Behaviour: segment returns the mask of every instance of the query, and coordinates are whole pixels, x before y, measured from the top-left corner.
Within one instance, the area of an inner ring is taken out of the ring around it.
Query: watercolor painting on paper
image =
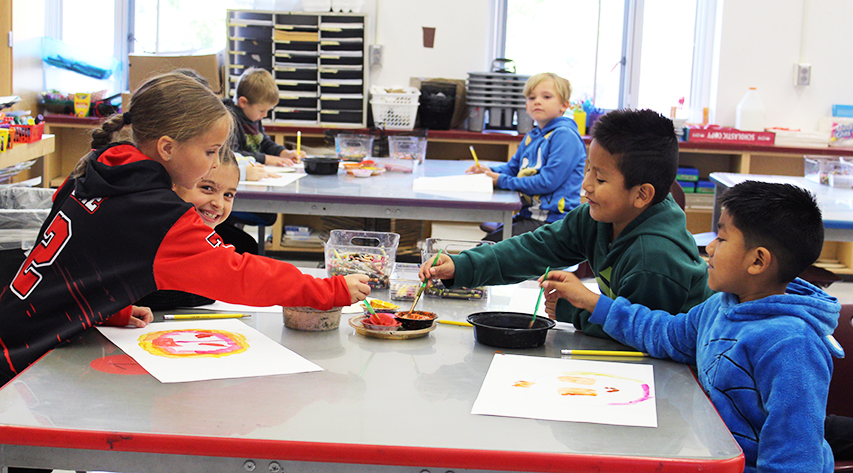
[[[277,343],[251,327],[238,320],[198,320],[152,323],[144,328],[114,327],[98,327],[99,331],[157,379],[164,383],[195,381],[215,379],[253,377],[318,371],[322,368]]]
[[[657,427],[653,366],[643,364],[610,362],[495,354],[472,410],[472,414],[531,418],[536,419],[650,427]]]

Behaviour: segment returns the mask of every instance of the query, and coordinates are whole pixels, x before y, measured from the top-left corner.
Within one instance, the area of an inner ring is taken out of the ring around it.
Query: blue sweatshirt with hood
[[[586,149],[574,120],[566,117],[553,118],[544,128],[535,127],[525,135],[517,151],[507,164],[491,167],[492,171],[502,174],[498,177],[497,187],[517,191],[521,194],[523,206],[519,213],[521,217],[531,218],[549,223],[559,220],[568,212],[580,204],[580,193],[586,156]]]
[[[824,422],[828,389],[833,367],[832,356],[843,357],[843,351],[831,335],[838,322],[840,306],[836,299],[798,277],[788,285],[786,293],[742,303],[731,293],[717,293],[685,314],[674,316],[662,311],[653,311],[620,297],[614,300],[601,296],[589,321],[601,324],[606,332],[616,339],[658,358],[667,358],[696,366],[700,383],[744,452],[747,472],[833,472],[834,462],[830,447],[824,439]]]

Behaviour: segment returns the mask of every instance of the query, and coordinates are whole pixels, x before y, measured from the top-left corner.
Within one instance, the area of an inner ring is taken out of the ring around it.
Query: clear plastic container
[[[405,160],[415,160],[423,164],[426,154],[427,140],[425,137],[413,136],[395,136],[388,136],[389,146],[389,157],[394,159]]]
[[[422,283],[419,278],[419,271],[420,265],[409,263],[396,263],[391,275],[389,292],[391,300],[396,300],[413,301],[416,294]]]
[[[475,241],[432,238],[427,238],[422,251],[422,262],[432,261],[440,248],[444,254],[455,255],[465,250],[485,245],[491,245],[495,243],[488,241]],[[429,297],[434,297],[460,299],[475,300],[485,299],[488,295],[488,291],[486,286],[473,287],[462,287],[450,289],[445,287],[441,281],[435,281],[430,280],[425,290],[424,294]]]
[[[376,289],[388,289],[391,273],[395,263],[396,251],[399,244],[400,235],[396,233],[343,230],[332,230],[328,240],[325,245],[325,265],[329,276],[355,274],[368,274],[370,287]]]
[[[374,139],[372,135],[352,134],[341,133],[335,136],[335,145],[337,157],[345,161],[354,161],[358,162],[371,157]]]
[[[848,161],[841,157],[810,156],[806,156],[804,166],[804,175],[808,180],[832,187],[845,188],[853,188],[853,162]]]
[[[52,206],[52,198],[55,191],[51,189],[16,187],[0,187],[0,250],[20,249],[27,250],[32,247],[35,241],[39,236],[40,227],[49,214]]]

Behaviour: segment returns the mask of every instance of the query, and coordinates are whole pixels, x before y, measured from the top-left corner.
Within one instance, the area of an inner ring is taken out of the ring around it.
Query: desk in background
[[[266,187],[254,185],[240,185],[232,210],[239,211],[309,215],[465,222],[495,221],[504,223],[504,239],[512,235],[512,215],[522,207],[518,192],[496,189],[492,194],[471,192],[437,193],[416,192],[412,188],[413,180],[419,177],[461,176],[474,162],[427,159],[423,165],[419,165],[413,173],[388,172],[367,178],[357,178],[340,169],[335,176],[307,175],[285,187]],[[274,230],[274,239],[280,236],[280,229],[277,236]]]
[[[122,353],[95,330],[49,353],[0,390],[0,465],[123,472],[140,470],[152,473],[263,472],[485,473],[491,471],[558,472],[581,471],[653,472],[742,472],[742,452],[686,365],[652,358],[607,360],[654,365],[658,428],[650,428],[475,415],[470,413],[496,349],[475,343],[472,328],[441,324],[425,338],[397,341],[373,339],[355,333],[344,313],[339,331],[302,332],[284,328],[281,313],[260,313],[242,321],[325,369],[320,372],[264,377],[164,384],[147,374],[109,375],[89,367],[95,359]],[[464,320],[469,313],[507,308],[517,286],[493,287],[487,301],[471,301],[424,298],[421,307],[449,320]],[[550,331],[544,346],[534,349],[503,349],[499,352],[559,358],[561,349],[625,349],[615,342],[586,336],[564,328]],[[387,300],[388,291],[374,291],[374,297]],[[304,269],[309,273],[324,277],[324,269]]]
[[[710,173],[710,179],[715,185],[715,201],[713,213],[713,231],[716,232],[720,213],[719,196],[728,188],[747,180],[788,183],[807,189],[814,194],[821,209],[823,218],[825,233],[825,245],[820,260],[837,260],[845,268],[823,266],[838,274],[853,274],[853,225],[853,189],[834,188],[816,183],[801,176],[787,176],[752,174],[720,173]]]

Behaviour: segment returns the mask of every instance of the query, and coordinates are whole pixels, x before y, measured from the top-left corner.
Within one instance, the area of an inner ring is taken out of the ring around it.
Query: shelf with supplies
[[[12,147],[7,150],[0,153],[0,169],[10,167],[24,162],[38,159],[54,151],[55,145],[55,136],[48,134],[43,134],[40,140],[29,143],[14,143]]]
[[[366,15],[354,13],[284,12],[245,10],[229,10],[227,28],[228,45],[226,71],[226,88],[232,95],[241,74],[250,67],[262,68],[271,72],[279,89],[279,102],[271,111],[271,122],[312,126],[365,127],[367,120],[367,92]]]

